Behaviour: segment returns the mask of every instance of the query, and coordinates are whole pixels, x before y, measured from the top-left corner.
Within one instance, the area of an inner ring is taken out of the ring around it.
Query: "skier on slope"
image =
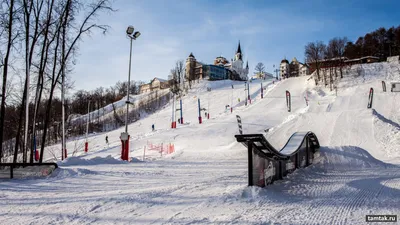
[[[108,139],[108,135],[106,135],[105,140],[107,145],[109,145]]]

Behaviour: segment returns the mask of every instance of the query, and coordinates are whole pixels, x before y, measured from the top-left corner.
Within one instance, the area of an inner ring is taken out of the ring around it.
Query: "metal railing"
[[[54,170],[48,171],[50,170],[47,170],[41,171],[41,175],[46,176],[50,174],[53,171],[58,168],[58,167],[57,163],[0,163],[0,171],[7,171],[2,168],[7,167],[11,168],[10,169],[9,171],[10,173],[10,177],[11,179],[14,178],[14,169],[23,167],[23,168],[35,166],[44,166],[49,167],[54,166]]]

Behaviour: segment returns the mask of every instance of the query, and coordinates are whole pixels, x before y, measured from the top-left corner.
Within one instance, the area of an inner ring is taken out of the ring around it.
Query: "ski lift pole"
[[[208,104],[207,115],[207,119],[211,118],[210,117],[210,112],[209,108],[210,102],[210,91],[208,94]]]
[[[232,87],[231,98],[231,105],[230,110],[232,114],[233,111],[233,89]],[[233,88],[233,83],[232,86]]]
[[[180,115],[181,119],[180,117],[180,123],[183,124],[183,112],[182,103],[182,99],[180,99]]]
[[[245,93],[245,99],[244,97],[245,101],[245,106],[247,106],[247,100],[248,100],[246,95],[247,93],[246,94],[247,90],[247,82],[245,82],[245,91],[244,89]]]
[[[248,98],[250,105],[251,103],[251,101],[249,89],[249,83],[251,82],[246,83],[248,84],[248,89],[247,87],[248,93]]]
[[[261,99],[263,99],[263,90],[262,81],[261,84]]]
[[[200,98],[198,98],[198,105],[199,119],[199,124],[203,123],[202,122],[201,111],[200,102]]]
[[[171,124],[171,128],[176,128],[175,119],[174,112],[175,114],[175,98],[174,93],[172,93],[172,97],[173,101],[172,106],[172,115],[171,122],[172,120]]]
[[[90,99],[88,102],[88,110],[87,119],[86,134],[85,148],[84,151],[87,152],[88,152],[88,132],[89,126],[90,110]]]

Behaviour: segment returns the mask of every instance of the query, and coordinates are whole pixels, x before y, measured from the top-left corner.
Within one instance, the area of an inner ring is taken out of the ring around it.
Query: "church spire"
[[[240,43],[240,39],[239,41],[238,48],[235,55],[236,55],[235,58],[235,60],[242,60],[242,53]]]
[[[236,53],[238,53],[242,54],[240,43],[240,39],[239,41],[238,48]]]

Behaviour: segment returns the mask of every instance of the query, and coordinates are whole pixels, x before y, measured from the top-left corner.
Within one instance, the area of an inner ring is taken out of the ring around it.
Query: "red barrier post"
[[[121,140],[121,160],[124,160],[125,148],[125,141],[123,140]]]
[[[36,150],[35,153],[35,161],[39,161],[39,151]]]
[[[86,140],[85,144],[85,148],[84,151],[87,152],[88,152],[88,142]]]
[[[121,133],[120,139],[121,139],[122,146],[121,147],[121,159],[124,160],[128,160],[129,158],[129,143],[130,135],[127,133]]]
[[[126,140],[125,149],[126,147],[125,152],[125,160],[128,161],[129,159],[129,152],[130,148],[129,147],[129,143],[130,135],[128,135],[128,140]]]

